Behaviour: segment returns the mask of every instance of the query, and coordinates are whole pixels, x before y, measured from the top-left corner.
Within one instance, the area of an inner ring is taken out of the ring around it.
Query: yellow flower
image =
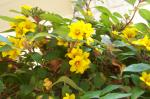
[[[21,49],[25,48],[24,47],[24,44],[22,44],[26,41],[25,40],[24,38],[17,39],[19,38],[9,37],[9,39],[8,37],[9,41],[11,41],[16,48],[14,49],[9,50],[7,51],[3,51],[2,54],[3,57],[9,56],[8,57],[15,60],[21,53]]]
[[[83,27],[84,31],[84,34],[86,38],[87,38],[91,37],[94,32],[94,29],[93,29],[91,24],[90,23],[86,23],[85,25],[84,23],[84,29]]]
[[[46,90],[50,90],[52,86],[51,87],[52,83],[49,79],[50,78],[45,78],[44,81],[43,86],[44,86]]]
[[[93,16],[93,12],[92,14],[91,10],[87,10],[86,13],[88,16]]]
[[[66,54],[69,58],[73,58],[78,55],[78,56],[82,55],[83,51],[81,49],[77,48],[74,48],[71,50],[72,51]]]
[[[15,29],[16,33],[16,37],[20,37],[25,36],[26,33],[29,32],[35,32],[35,29],[36,25],[32,22],[28,20],[21,22],[17,25]]]
[[[27,10],[31,10],[33,8],[31,6],[27,5],[22,5],[21,7],[22,11],[23,9]]]
[[[30,32],[28,31],[32,32],[36,32],[35,31],[36,24],[30,21],[31,20],[27,20],[22,22],[18,25],[23,28],[24,32]]]
[[[87,52],[83,52],[82,49],[78,48],[74,48],[70,51],[72,52],[67,53],[67,56],[72,59],[69,61],[70,66],[71,64],[70,71],[73,72],[79,73],[83,74],[85,70],[89,68],[89,65],[91,62],[88,58],[90,54]]]
[[[73,72],[79,73],[83,74],[85,70],[89,68],[89,59],[83,59],[86,57],[80,56],[76,56],[76,57],[69,61],[69,63],[71,66],[70,71]]]
[[[69,95],[67,92],[65,97],[62,98],[65,99],[75,99],[75,95],[73,94]]]
[[[15,29],[20,22],[10,22],[10,27],[13,29]],[[27,17],[23,16],[15,16],[14,19],[20,20],[24,21],[27,20]]]
[[[14,66],[12,64],[8,64],[8,68],[12,69],[11,68]]]
[[[145,72],[142,72],[142,76],[140,77],[140,81],[141,79],[144,83],[145,82],[146,85],[150,86],[150,72],[149,74]]]
[[[10,37],[8,38],[10,42],[11,41],[14,45],[16,47],[22,49],[24,48],[24,42],[27,40],[24,38],[18,38]]]
[[[58,39],[57,45],[62,46],[68,47],[66,46],[68,46],[68,42],[63,40],[63,39],[58,38],[57,41]]]
[[[1,42],[0,40],[0,47],[4,46],[6,43],[5,42]]]
[[[112,31],[112,34],[114,35],[118,35],[120,34],[116,31]]]
[[[70,31],[68,35],[70,37],[73,39],[79,40],[83,40],[85,38],[89,37],[93,34],[94,30],[92,27],[93,26],[89,23],[85,23],[82,21],[78,21],[74,23],[73,23],[69,26],[70,30]]]
[[[135,37],[137,34],[137,29],[132,27],[127,27],[129,28],[125,28],[122,32],[124,34],[120,35],[124,38],[128,39],[135,38]]]
[[[46,45],[50,40],[44,39],[40,39],[42,40],[36,41],[34,43],[32,42],[29,43],[33,44],[32,43],[34,44],[32,45],[37,48],[40,47],[40,48],[44,46],[42,45]]]
[[[21,51],[16,49],[12,49],[14,50],[4,51],[2,53],[3,58],[4,57],[8,56],[9,58],[14,60],[20,55]]]
[[[83,21],[80,21],[73,23],[69,26],[70,30],[69,34],[68,34],[72,39],[83,40],[83,36],[84,32],[83,28],[84,26],[84,22]]]
[[[94,39],[90,37],[88,37],[86,41],[86,44],[89,45],[94,42]]]
[[[37,99],[43,99],[43,95],[40,95],[35,98]],[[49,96],[48,95],[48,99],[55,99],[53,97]]]
[[[27,20],[27,17],[25,16],[15,16],[15,19],[23,20]]]
[[[148,36],[146,35],[145,34],[144,38],[137,40],[138,41],[134,41],[131,43],[137,45],[141,46],[145,46],[147,50],[149,50],[150,52],[150,40]]]

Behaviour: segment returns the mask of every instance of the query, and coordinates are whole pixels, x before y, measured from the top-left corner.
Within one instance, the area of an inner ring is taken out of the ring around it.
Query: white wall
[[[1,0],[0,5],[0,15],[13,16],[17,15],[11,12],[8,11],[11,9],[16,9],[18,10],[20,6],[25,4],[33,6],[37,6],[43,9],[43,10],[50,11],[57,13],[66,17],[72,17],[73,12],[72,5],[72,0]],[[132,9],[132,6],[125,2],[125,0],[102,0],[106,2],[104,4],[100,3],[94,2],[96,0],[92,0],[93,2],[94,3],[90,6],[94,7],[96,5],[102,5],[107,7],[112,10],[110,11],[115,11],[119,12],[123,14],[127,12],[128,12],[129,9]],[[2,31],[6,29],[8,29],[8,27],[9,27],[7,22],[0,20],[0,31]],[[133,21],[136,22],[144,22],[144,21],[137,13]],[[150,10],[150,5],[148,5],[146,6],[144,7]],[[97,13],[95,12],[96,17],[99,17]]]
[[[57,13],[66,17],[71,17],[71,16],[73,12],[71,2],[71,0],[0,0],[0,15],[12,16],[16,16],[17,15],[11,12],[9,12],[10,9],[14,9],[19,10],[19,7],[22,5],[26,4],[26,5],[37,6],[43,9],[43,10],[50,11]],[[8,23],[4,21],[0,20],[0,31],[2,31],[6,29],[8,29]]]

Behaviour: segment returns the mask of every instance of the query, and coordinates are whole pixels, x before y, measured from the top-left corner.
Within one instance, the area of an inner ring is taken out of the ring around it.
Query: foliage
[[[21,7],[21,11],[11,10],[10,11],[21,15],[13,18],[5,16],[0,16],[0,19],[9,22],[11,28],[3,32],[8,32],[12,31],[16,33],[16,36],[12,36],[4,37],[0,34],[0,98],[3,99],[7,98],[10,99],[25,99],[27,98],[32,99],[36,98],[37,99],[130,99],[150,99],[150,16],[150,11],[139,7],[144,3],[149,3],[149,0],[126,0],[129,4],[133,5],[133,11],[129,14],[122,15],[117,12],[112,12],[107,8],[103,6],[97,6],[93,8],[90,7],[91,0],[76,0],[74,7],[74,15],[72,19],[65,18],[57,14],[44,11],[37,7],[32,7],[25,5]],[[132,21],[136,12],[138,12],[144,20],[145,19],[146,23],[138,23],[134,24]],[[95,19],[94,13],[92,13],[93,9],[98,11],[100,13],[99,20]],[[100,0],[96,2],[105,2]]]

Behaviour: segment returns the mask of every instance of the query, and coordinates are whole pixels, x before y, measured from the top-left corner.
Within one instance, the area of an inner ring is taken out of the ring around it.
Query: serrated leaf
[[[110,99],[111,96],[111,99],[119,99],[131,96],[131,93],[110,93],[102,97],[99,98],[102,99]]]
[[[63,82],[69,85],[75,89],[84,93],[85,93],[83,89],[82,89],[73,82],[73,80],[72,80],[66,76],[61,76],[63,77],[60,77],[57,81],[52,84],[52,86],[53,86],[58,83]]]
[[[149,14],[150,16],[150,11],[146,9],[140,9],[139,12],[140,16],[142,17],[149,22],[150,22],[150,19]]]
[[[140,72],[148,70],[150,70],[150,65],[148,64],[143,63],[139,63],[137,64],[132,64],[128,66],[124,69],[124,72]]]

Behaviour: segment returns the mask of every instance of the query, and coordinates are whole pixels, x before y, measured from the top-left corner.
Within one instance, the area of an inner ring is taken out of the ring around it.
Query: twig
[[[125,25],[121,30],[125,29],[132,21],[133,20],[138,9],[139,5],[141,2],[141,0],[139,0],[138,4],[136,4],[138,5],[134,7],[134,11],[132,17],[131,18]]]

